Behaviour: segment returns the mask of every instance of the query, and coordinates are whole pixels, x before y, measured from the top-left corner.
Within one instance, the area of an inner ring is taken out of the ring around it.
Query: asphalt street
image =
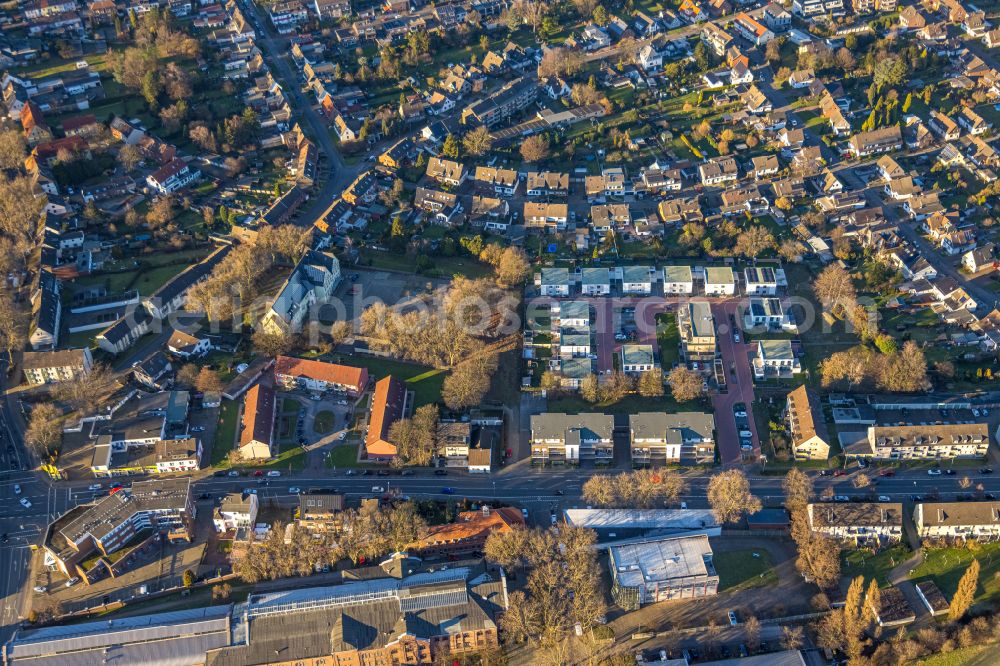
[[[215,500],[231,492],[253,490],[263,499],[273,498],[291,501],[294,493],[318,489],[336,490],[354,499],[391,493],[413,498],[457,499],[516,504],[535,512],[586,506],[581,497],[582,485],[591,474],[608,472],[588,468],[534,469],[524,460],[489,476],[452,471],[441,477],[425,469],[408,476],[368,474],[333,469],[322,472],[283,473],[279,478],[196,476],[194,493],[207,493]],[[0,476],[0,529],[8,539],[0,544],[0,565],[5,573],[0,578],[0,598],[4,599],[0,617],[0,641],[7,639],[26,612],[31,583],[29,544],[39,544],[47,521],[78,504],[93,501],[96,494],[88,489],[93,480],[55,483],[35,472],[4,470]],[[955,475],[928,476],[926,471],[902,471],[891,477],[875,477],[875,485],[865,489],[854,488],[857,468],[842,476],[814,476],[817,494],[829,486],[836,494],[859,498],[868,493],[887,496],[893,501],[909,502],[912,494],[931,495],[937,492],[943,500],[954,499],[956,494],[972,492],[961,488],[961,480],[968,475],[973,489],[981,483],[984,492],[1000,494],[1000,475],[980,473],[975,469],[958,469]],[[684,469],[680,472],[688,482],[689,489],[680,499],[692,508],[708,508],[706,493],[711,472]],[[751,488],[768,506],[780,505],[782,476],[750,473]],[[15,455],[24,455],[19,439],[15,434]],[[26,497],[32,506],[25,509],[18,500]],[[0,452],[5,459],[8,455],[5,443]],[[18,496],[14,491],[15,483],[22,489]]]

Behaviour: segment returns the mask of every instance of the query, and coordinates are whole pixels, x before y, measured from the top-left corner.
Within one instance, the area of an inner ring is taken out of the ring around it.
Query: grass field
[[[462,257],[432,257],[433,267],[423,273],[431,277],[450,277],[454,275],[461,275],[473,279],[491,275],[494,271],[490,266],[468,256]],[[413,273],[417,272],[416,257],[409,257],[398,253],[363,251],[361,255],[363,264],[369,264],[372,268]]]
[[[232,449],[237,427],[237,419],[239,411],[239,401],[224,401],[220,407],[219,421],[212,450],[211,460],[212,466],[224,465],[228,466],[227,456]]]
[[[358,445],[344,444],[333,447],[327,460],[328,466],[338,467],[352,467],[357,465]]]
[[[322,435],[328,434],[334,430],[335,420],[335,416],[333,412],[329,411],[321,411],[315,415],[313,427],[314,431]]]
[[[977,592],[977,603],[996,603],[1000,598],[1000,580],[997,576],[1000,571],[1000,543],[975,545],[971,548],[926,549],[924,561],[915,569],[911,579],[916,580],[932,578],[945,595],[950,601],[957,588],[958,582],[973,558],[978,559],[981,567]]]
[[[678,403],[668,394],[658,398],[648,398],[637,395],[630,395],[615,403],[601,402],[591,404],[577,395],[570,395],[552,398],[548,399],[548,411],[574,413],[592,411],[608,413],[636,413],[646,411],[674,412],[678,411],[703,409],[704,405],[699,402]]]
[[[946,653],[940,653],[914,662],[914,666],[995,666],[998,662],[997,652],[999,648],[994,644],[992,645],[979,645],[960,649]]]
[[[713,562],[720,579],[719,584],[719,591],[730,590],[743,590],[776,584],[778,580],[769,554],[763,550],[748,549],[735,551],[714,553]]]
[[[885,550],[873,556],[868,553],[855,550],[847,550],[842,552],[842,575],[852,579],[861,574],[868,581],[874,578],[878,580],[880,587],[885,587],[889,585],[887,577],[891,569],[907,559],[911,553],[905,546],[900,545]]]
[[[680,340],[675,313],[664,312],[656,315],[656,335],[659,348],[661,368],[667,373],[679,360],[679,346]]]

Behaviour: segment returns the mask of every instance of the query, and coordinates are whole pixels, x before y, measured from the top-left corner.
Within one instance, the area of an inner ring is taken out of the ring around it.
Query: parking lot
[[[356,401],[345,394],[332,393],[318,394],[303,390],[294,390],[280,393],[282,400],[279,418],[286,421],[278,426],[295,432],[279,432],[279,436],[286,441],[302,446],[310,450],[345,439],[347,430],[352,422]],[[291,409],[291,403],[295,403],[298,408],[295,414]]]
[[[355,267],[345,267],[343,280],[336,290],[330,303],[322,307],[321,318],[325,323],[337,320],[355,320],[363,310],[375,303],[381,302],[405,312],[423,302],[429,302],[442,296],[450,280],[420,276],[408,273],[400,273]]]

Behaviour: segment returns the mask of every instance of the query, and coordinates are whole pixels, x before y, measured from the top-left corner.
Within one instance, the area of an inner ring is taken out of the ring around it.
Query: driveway
[[[338,195],[353,179],[357,174],[369,166],[364,163],[352,166],[346,165],[329,133],[329,127],[325,119],[321,118],[309,99],[300,91],[301,77],[289,64],[287,58],[290,52],[288,39],[279,37],[273,34],[268,24],[268,19],[254,2],[242,2],[242,10],[253,15],[260,27],[257,41],[275,76],[283,80],[285,84],[284,89],[297,118],[305,120],[322,153],[328,158],[332,172],[320,189],[312,194],[310,201],[299,215],[301,226],[312,225],[314,221],[322,216]]]
[[[754,399],[753,378],[748,358],[750,351],[750,344],[734,342],[729,323],[729,314],[736,316],[740,299],[734,298],[711,305],[716,323],[717,337],[723,364],[727,377],[728,393],[714,393],[712,401],[716,417],[717,444],[722,465],[735,465],[742,461],[740,442],[733,414],[733,404],[743,401],[752,412]],[[760,446],[754,419],[749,419],[755,455],[760,455]],[[734,365],[736,370],[735,376],[729,371]]]

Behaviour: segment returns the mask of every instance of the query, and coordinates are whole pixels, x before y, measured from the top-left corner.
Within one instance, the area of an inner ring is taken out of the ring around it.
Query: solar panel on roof
[[[403,612],[407,612],[465,604],[468,602],[468,598],[467,589],[453,589],[438,593],[406,597],[400,599],[400,607]]]

